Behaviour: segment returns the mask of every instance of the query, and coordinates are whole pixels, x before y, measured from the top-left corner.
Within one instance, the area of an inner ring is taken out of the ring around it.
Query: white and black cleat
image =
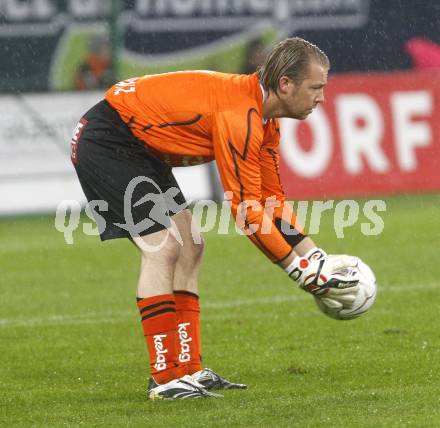
[[[246,389],[248,385],[236,383],[231,382],[217,374],[213,370],[206,368],[193,374],[192,378],[201,385],[207,390],[245,389]]]
[[[186,375],[181,378],[172,380],[164,384],[157,384],[151,377],[149,381],[148,394],[150,400],[177,400],[188,399],[211,398],[222,398],[222,395],[213,393],[206,390],[202,385],[197,382],[189,375]]]

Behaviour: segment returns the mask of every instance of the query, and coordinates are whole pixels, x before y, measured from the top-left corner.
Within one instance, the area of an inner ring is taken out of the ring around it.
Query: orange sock
[[[137,303],[142,319],[142,324],[150,358],[150,374],[158,384],[166,383],[173,379],[180,378],[185,374],[179,365],[178,360],[179,351],[177,329],[177,324],[176,303],[173,294],[165,294],[144,298],[138,298]]]
[[[200,326],[200,313],[199,298],[197,294],[182,290],[176,290],[174,293],[176,305],[178,321],[177,336],[180,343],[179,362],[183,369],[185,374],[192,374],[202,369],[201,362],[201,349]]]

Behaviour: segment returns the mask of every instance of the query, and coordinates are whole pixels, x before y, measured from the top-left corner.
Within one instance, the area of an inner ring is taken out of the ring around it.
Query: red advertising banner
[[[338,75],[330,78],[325,93],[326,101],[304,121],[285,119],[281,120],[281,172],[284,190],[289,198],[298,199],[323,198],[440,190],[440,70],[429,72],[407,72],[379,74]]]

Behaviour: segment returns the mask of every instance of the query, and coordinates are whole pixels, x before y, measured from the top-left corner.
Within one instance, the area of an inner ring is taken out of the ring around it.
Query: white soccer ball
[[[323,302],[319,297],[315,297],[315,301],[322,312],[333,319],[342,320],[350,320],[358,317],[369,310],[375,302],[377,291],[376,277],[370,267],[359,259],[357,267],[349,268],[347,272],[343,272],[350,274],[350,271],[357,270],[360,275],[359,288],[353,303],[349,308],[341,307],[331,307]]]

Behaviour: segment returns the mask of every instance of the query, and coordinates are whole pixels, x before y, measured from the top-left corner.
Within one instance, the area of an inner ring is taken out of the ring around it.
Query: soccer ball
[[[332,308],[324,304],[319,297],[315,297],[315,301],[321,311],[328,316],[334,319],[341,320],[350,320],[358,317],[369,310],[375,301],[377,293],[377,287],[376,278],[370,267],[359,259],[357,267],[349,268],[344,274],[350,274],[350,271],[357,270],[360,275],[359,288],[353,304],[348,308]]]

